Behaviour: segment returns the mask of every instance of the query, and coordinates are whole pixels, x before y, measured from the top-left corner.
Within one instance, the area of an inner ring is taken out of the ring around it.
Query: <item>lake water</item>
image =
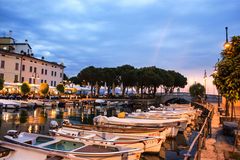
[[[12,129],[34,133],[48,134],[49,126],[51,120],[56,120],[60,124],[63,119],[70,119],[72,123],[92,124],[93,117],[96,115],[105,115],[109,116],[117,114],[120,110],[121,107],[111,107],[107,109],[99,109],[100,107],[94,107],[90,105],[86,105],[85,107],[79,107],[67,106],[63,108],[41,107],[34,109],[22,110],[24,109],[16,110],[4,109],[1,115],[0,124],[0,139],[4,139],[3,138],[7,131]],[[188,135],[184,134],[180,134],[174,139],[169,139],[164,143],[160,153],[155,155],[143,154],[141,160],[156,160],[165,159],[170,160],[179,159],[183,159],[183,155],[186,151],[190,143],[195,136],[197,132],[193,131]]]

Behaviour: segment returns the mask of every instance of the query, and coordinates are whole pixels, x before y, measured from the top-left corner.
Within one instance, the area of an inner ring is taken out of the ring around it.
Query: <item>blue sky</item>
[[[196,81],[202,81],[204,70],[206,68],[208,76],[213,71],[213,67],[216,62],[225,40],[225,26],[229,26],[229,36],[238,35],[240,30],[239,12],[240,0],[136,0],[119,0],[115,1],[111,0],[43,0],[39,1],[21,0],[0,0],[0,34],[2,36],[12,29],[14,38],[21,42],[27,38],[36,56],[40,57],[43,55],[48,60],[52,61],[63,62],[67,67],[65,71],[67,75],[75,75],[83,68],[92,65],[99,67],[113,67],[125,64],[129,64],[136,67],[155,66],[166,69],[170,69],[178,71],[188,77],[190,84]]]

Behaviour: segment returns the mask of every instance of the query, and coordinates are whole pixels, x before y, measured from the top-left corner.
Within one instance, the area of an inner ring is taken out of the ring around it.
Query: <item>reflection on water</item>
[[[3,110],[0,121],[0,138],[1,140],[8,130],[13,129],[21,131],[29,132],[34,133],[48,134],[49,126],[51,120],[56,120],[60,124],[63,119],[70,119],[72,123],[93,124],[93,117],[96,115],[105,115],[110,116],[115,115],[120,112],[120,108],[107,108],[109,109],[100,108],[96,109],[95,107],[87,105],[88,106],[80,107],[67,106],[64,108],[39,108],[28,110]],[[187,147],[192,140],[195,135],[193,134],[186,136],[186,134],[179,134],[176,139],[172,139],[168,140],[164,143],[160,153],[156,155],[143,154],[141,160],[148,160],[177,159],[183,159],[183,155],[186,151]]]

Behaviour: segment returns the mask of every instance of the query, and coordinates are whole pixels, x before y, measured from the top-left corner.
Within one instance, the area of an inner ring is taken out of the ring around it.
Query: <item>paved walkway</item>
[[[210,160],[208,159],[215,160],[224,160],[225,158],[225,153],[227,153],[229,151],[233,151],[233,146],[234,142],[233,137],[224,136],[222,131],[222,127],[220,124],[220,115],[218,111],[218,106],[216,105],[218,104],[214,105],[214,112],[212,120],[212,137],[207,139],[205,144],[205,150],[204,148],[201,152],[201,159],[204,160]]]

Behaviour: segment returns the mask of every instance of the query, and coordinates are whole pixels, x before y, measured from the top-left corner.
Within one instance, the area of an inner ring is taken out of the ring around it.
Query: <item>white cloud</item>
[[[119,1],[115,1],[117,2],[119,6],[124,7],[142,7],[154,4],[155,3],[159,1],[156,0],[117,0]]]
[[[82,1],[78,0],[56,0],[54,4],[53,2],[53,9],[57,12],[69,12],[84,13],[86,12],[86,7]]]

